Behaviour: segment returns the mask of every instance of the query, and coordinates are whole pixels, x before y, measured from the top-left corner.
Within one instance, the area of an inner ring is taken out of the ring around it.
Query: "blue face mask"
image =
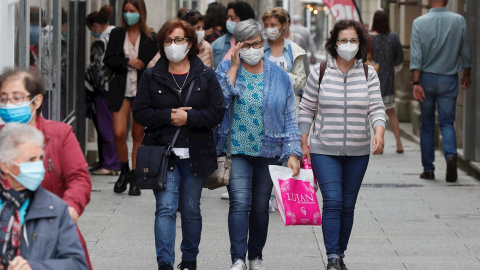
[[[91,33],[94,38],[99,38],[101,34],[101,33],[94,32],[92,31]]]
[[[11,104],[7,103],[4,107],[0,107],[0,118],[6,123],[14,122],[19,123],[25,123],[23,124],[29,123],[33,116],[32,112],[31,114],[30,104],[35,98],[30,101],[26,101],[16,105]]]
[[[65,32],[62,33],[63,38],[68,38],[68,32],[67,31]]]
[[[131,26],[137,23],[140,19],[140,15],[141,14],[137,13],[123,12],[124,18],[127,24]]]
[[[233,34],[234,30],[235,30],[236,26],[237,23],[233,21],[227,21],[226,24],[227,31],[232,34]]]
[[[31,191],[35,191],[44,179],[45,169],[43,161],[37,161],[35,162],[26,162],[18,164],[14,163],[15,165],[19,166],[20,170],[20,174],[17,176],[13,175],[10,171],[9,173],[13,178],[23,186]]]

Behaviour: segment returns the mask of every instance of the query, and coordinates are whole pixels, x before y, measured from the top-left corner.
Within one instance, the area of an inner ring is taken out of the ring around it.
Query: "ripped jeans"
[[[173,171],[167,171],[167,186],[166,190],[153,190],[156,200],[155,223],[155,240],[157,259],[157,263],[167,262],[172,266],[174,265],[175,253],[176,220],[177,210],[180,207],[182,236],[183,236],[180,248],[182,252],[182,261],[195,261],[198,254],[202,227],[202,218],[200,208],[200,201],[202,188],[207,176],[195,176],[190,168],[190,159],[181,159],[177,161]]]

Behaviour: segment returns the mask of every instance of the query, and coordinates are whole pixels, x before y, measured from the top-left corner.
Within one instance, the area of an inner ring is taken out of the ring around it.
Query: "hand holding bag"
[[[289,168],[280,166],[270,165],[269,168],[270,173],[274,186],[275,194],[277,203],[277,207],[282,218],[283,223],[287,226],[290,225],[301,225],[320,226],[322,222],[320,208],[313,184],[313,171],[311,170],[300,169],[300,173],[296,178],[292,178],[293,171]]]
[[[136,184],[138,188],[145,189],[162,190],[166,188],[167,169],[173,170],[173,168],[168,168],[169,162],[173,149],[175,143],[178,137],[180,131],[180,127],[178,127],[171,143],[167,146],[154,146],[140,145],[137,151],[135,172],[137,177],[137,182]],[[184,103],[186,107],[189,99],[194,82],[192,81],[189,88],[186,99]]]
[[[217,158],[218,166],[217,170],[215,170],[212,174],[208,176],[203,186],[205,188],[212,190],[228,185],[230,176],[231,168],[231,126],[230,128],[227,141],[227,151],[226,156],[222,156]],[[230,107],[230,124],[232,124],[233,114],[234,101],[232,100]]]

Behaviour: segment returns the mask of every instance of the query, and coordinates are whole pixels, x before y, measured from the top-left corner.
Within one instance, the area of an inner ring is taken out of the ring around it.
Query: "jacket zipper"
[[[50,172],[53,168],[54,173],[56,176],[58,181],[61,182],[60,180],[60,176],[51,158],[49,158],[48,160],[49,166],[48,164],[48,169]]]
[[[347,79],[347,74],[344,74],[344,96],[344,136],[343,147],[343,151],[342,155],[345,156],[346,154],[346,148],[347,130],[347,83],[346,85]]]

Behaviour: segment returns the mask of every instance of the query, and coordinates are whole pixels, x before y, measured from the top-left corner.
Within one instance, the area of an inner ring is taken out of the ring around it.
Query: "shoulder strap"
[[[192,80],[190,84],[184,104],[185,108],[186,107],[194,84],[194,80]],[[178,127],[175,134],[171,144],[170,144],[168,148],[171,149],[172,149],[178,137],[180,130],[181,127]]]
[[[320,69],[319,84],[319,88],[321,83],[326,69],[327,61],[325,61],[321,63],[320,65]]]
[[[364,63],[363,64],[365,75],[367,83],[368,81],[368,65]]]

